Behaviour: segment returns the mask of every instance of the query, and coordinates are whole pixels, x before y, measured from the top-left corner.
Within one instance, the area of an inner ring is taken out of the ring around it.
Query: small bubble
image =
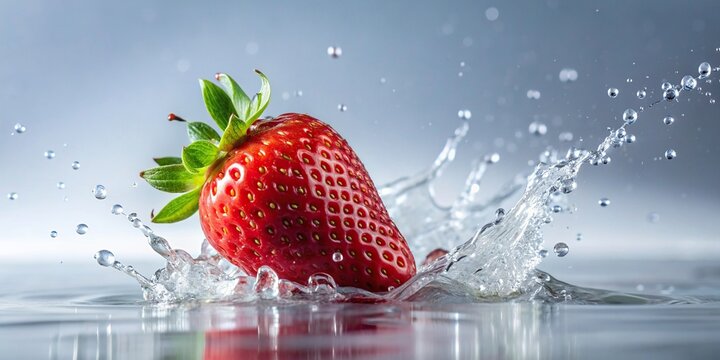
[[[632,124],[636,121],[638,116],[637,112],[633,109],[626,109],[623,114],[623,120],[628,124]]]
[[[341,262],[343,260],[343,256],[342,253],[338,252],[334,252],[332,256],[332,260],[335,262]]]
[[[607,91],[608,96],[611,98],[615,98],[618,96],[619,92],[620,91],[616,88],[609,88]]]
[[[14,129],[15,133],[21,134],[25,132],[26,131],[26,127],[19,123],[17,123],[14,125]]]
[[[52,238],[56,238],[58,236],[58,232],[54,230],[50,232],[50,237]]]
[[[671,83],[667,82],[663,82],[661,86],[661,88],[664,92],[665,91],[674,87],[673,86]]]
[[[342,112],[348,111],[347,110],[347,106],[344,104],[339,104],[338,106],[338,110]]]
[[[63,182],[61,181],[56,184],[56,187],[61,190],[66,188],[66,184]]]
[[[71,169],[78,170],[80,168],[80,164],[79,161],[73,161],[71,167],[73,168]]]
[[[468,120],[471,118],[472,114],[470,110],[466,109],[461,109],[463,110],[459,110],[457,114],[459,119],[464,120]]]
[[[539,255],[543,258],[547,257],[548,253],[548,250],[543,249],[539,251]]]
[[[17,200],[19,196],[17,192],[9,192],[7,196],[9,200]]]
[[[706,78],[710,76],[712,72],[712,70],[711,66],[708,62],[704,62],[699,65],[698,69],[699,77],[702,78]]]
[[[541,95],[541,91],[531,89],[527,91],[526,95],[528,99],[536,99],[534,100],[540,99]]]
[[[554,244],[553,250],[555,254],[559,257],[563,257],[567,255],[569,251],[569,247],[566,243],[562,242],[561,242]]]
[[[530,133],[536,136],[541,136],[545,135],[547,131],[547,126],[544,124],[536,121],[529,123],[528,129],[529,133]]]
[[[342,48],[338,46],[329,46],[327,49],[327,53],[331,58],[335,58],[335,59],[339,58],[342,54]]]
[[[558,76],[560,81],[563,82],[572,82],[576,81],[578,77],[578,73],[575,69],[569,68],[565,68],[560,71],[560,72]]]
[[[681,85],[683,89],[688,91],[693,90],[697,87],[697,82],[695,78],[689,75],[687,75],[683,77],[681,81]]]
[[[47,159],[51,159],[55,158],[56,155],[54,151],[52,150],[48,150],[46,151],[45,151],[44,155]]]
[[[640,99],[644,99],[646,96],[646,91],[644,90],[638,90],[636,94],[637,98]]]
[[[107,192],[106,188],[102,185],[99,184],[95,186],[93,190],[93,194],[96,199],[101,200],[105,199],[107,196]]]
[[[88,227],[86,224],[81,224],[83,223],[79,224],[78,224],[76,228],[76,233],[83,235],[87,233]]]
[[[499,11],[497,8],[493,7],[490,7],[486,9],[485,14],[486,18],[490,21],[494,21],[498,19],[499,15]]]
[[[675,150],[671,149],[669,149],[665,151],[665,155],[664,153],[666,159],[670,160],[674,159],[677,155]]]
[[[664,95],[665,100],[670,101],[674,101],[672,100],[676,99],[679,94],[678,90],[674,88],[669,89],[665,90]]]
[[[96,259],[99,265],[104,266],[106,267],[111,266],[115,263],[115,257],[113,253],[107,250],[100,250],[94,255],[94,259]]]
[[[610,200],[607,198],[601,198],[598,202],[598,204],[602,207],[606,207],[610,205]]]
[[[666,116],[665,118],[664,116],[663,123],[666,125],[670,125],[674,123],[675,119],[671,116]]]
[[[124,213],[124,209],[122,205],[118,204],[114,204],[111,209],[111,213],[115,215],[120,215]]]

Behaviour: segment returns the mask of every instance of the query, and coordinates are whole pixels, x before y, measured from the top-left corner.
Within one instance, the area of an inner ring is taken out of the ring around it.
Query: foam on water
[[[509,300],[572,301],[578,303],[661,303],[685,302],[693,300],[614,293],[602,290],[580,288],[559,281],[536,268],[548,251],[543,249],[542,226],[553,221],[551,215],[567,210],[567,195],[577,188],[576,176],[584,164],[609,164],[611,149],[635,142],[635,136],[627,133],[627,128],[637,121],[639,116],[635,109],[627,109],[622,115],[624,123],[616,129],[609,128],[609,133],[595,149],[570,148],[564,157],[551,148],[542,154],[540,162],[529,176],[516,176],[490,199],[482,201],[478,198],[481,180],[490,166],[499,161],[499,154],[489,154],[475,163],[467,178],[465,186],[452,205],[445,207],[438,204],[433,194],[433,183],[454,158],[459,144],[468,133],[470,112],[462,109],[458,114],[461,123],[430,167],[416,175],[401,178],[379,188],[379,192],[390,214],[408,241],[419,264],[418,274],[403,285],[384,294],[373,294],[360,289],[338,287],[329,275],[321,273],[310,276],[306,285],[280,279],[270,267],[261,267],[256,277],[249,276],[223,258],[204,240],[200,254],[195,258],[182,249],[173,249],[167,240],[156,234],[132,212],[126,217],[147,239],[152,249],[168,262],[149,279],[116,260],[115,255],[105,249],[97,253],[96,258],[101,265],[114,268],[136,279],[141,286],[145,300],[161,302],[200,300],[220,301],[289,300],[317,299],[335,301],[360,298],[378,301],[393,300],[445,301],[449,298],[460,298],[470,301],[502,301]],[[662,101],[674,101],[685,92],[702,91],[696,84],[698,80],[709,77],[713,70],[708,63],[702,63],[697,77],[685,76],[679,85],[662,84],[662,97],[649,104],[648,109]],[[498,207],[506,200],[522,190],[524,185],[524,190],[518,202],[508,211]],[[559,243],[554,246],[555,255],[564,256],[570,251],[567,244]],[[116,215],[125,214],[121,205],[115,205],[111,212]],[[618,90],[610,89],[607,93],[612,97],[617,96]],[[601,206],[609,206],[610,200],[600,199]],[[493,221],[480,226],[493,216]]]

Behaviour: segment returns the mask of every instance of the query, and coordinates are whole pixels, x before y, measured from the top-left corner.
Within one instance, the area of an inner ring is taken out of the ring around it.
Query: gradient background
[[[719,1],[588,2],[580,1],[288,1],[201,3],[134,1],[114,2],[70,1],[4,1],[0,6],[0,221],[0,261],[92,262],[94,251],[107,247],[124,261],[156,259],[142,236],[126,221],[109,213],[111,205],[119,202],[148,222],[150,210],[162,207],[173,196],[155,191],[137,177],[139,171],[153,166],[151,156],[178,155],[186,140],[184,125],[165,121],[167,113],[174,112],[188,119],[208,121],[196,81],[222,71],[230,73],[250,92],[260,85],[251,69],[260,68],[270,77],[274,96],[267,113],[306,112],[330,123],[351,142],[378,185],[419,171],[430,164],[458,123],[457,110],[472,110],[471,130],[456,159],[436,187],[441,201],[448,204],[462,186],[473,159],[498,151],[502,161],[491,169],[483,185],[487,195],[521,171],[548,145],[566,147],[558,141],[558,134],[568,130],[592,148],[606,135],[606,126],[618,126],[623,109],[649,104],[650,99],[638,100],[634,92],[647,86],[648,98],[656,99],[663,80],[677,83],[685,73],[696,75],[699,62],[720,63]],[[560,214],[546,232],[546,247],[563,240],[571,246],[570,254],[561,260],[552,256],[546,261],[572,266],[588,259],[720,259],[718,231],[720,105],[709,102],[720,94],[717,75],[710,84],[699,85],[714,94],[683,96],[677,104],[663,104],[643,113],[631,131],[639,141],[614,152],[611,166],[584,167],[571,200],[579,209],[575,214]],[[196,252],[203,237],[196,218],[179,224],[152,227],[175,245]],[[543,138],[529,135],[528,124],[535,120],[545,123],[549,130]],[[577,69],[578,81],[562,83],[557,76],[562,68]],[[105,184],[110,195],[101,202],[90,195],[94,184]],[[330,45],[342,46],[343,56],[333,60],[325,52]],[[679,152],[675,161],[658,160],[670,146]],[[82,237],[73,232],[77,223],[89,224],[89,232]],[[28,127],[26,134],[10,135],[17,121]],[[611,100],[606,94],[608,86],[620,88],[620,97]],[[608,208],[599,208],[597,200],[606,196],[613,202]],[[530,88],[542,92],[538,101],[525,96]],[[667,114],[677,118],[671,127],[661,124]],[[652,211],[660,215],[658,224],[646,220]],[[42,154],[51,148],[57,158],[47,161]],[[5,194],[17,191],[20,199],[10,202]],[[80,171],[70,169],[73,160],[81,161]],[[56,182],[65,181],[67,189],[57,190]],[[347,104],[347,112],[337,111],[340,103]],[[50,230],[58,230],[58,238],[50,239]],[[486,16],[497,8],[497,19]]]

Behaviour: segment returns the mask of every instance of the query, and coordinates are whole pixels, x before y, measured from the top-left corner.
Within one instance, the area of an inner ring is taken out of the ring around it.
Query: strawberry
[[[202,230],[210,243],[224,257],[254,277],[260,266],[267,265],[274,269],[281,278],[303,283],[313,274],[322,272],[331,275],[339,286],[352,286],[378,292],[401,285],[415,274],[415,261],[404,238],[390,218],[369,175],[353,150],[341,136],[326,123],[307,115],[290,113],[258,121],[268,104],[271,92],[267,78],[257,70],[262,82],[261,90],[251,100],[230,76],[217,73],[216,78],[227,91],[207,80],[201,80],[202,93],[208,111],[223,133],[219,134],[209,125],[199,122],[187,122],[189,136],[192,143],[183,149],[182,157],[155,158],[159,166],[142,172],[141,176],[157,189],[170,192],[186,192],[165,206],[152,220],[157,223],[170,223],[188,218],[199,209]],[[172,113],[168,119],[186,122]]]

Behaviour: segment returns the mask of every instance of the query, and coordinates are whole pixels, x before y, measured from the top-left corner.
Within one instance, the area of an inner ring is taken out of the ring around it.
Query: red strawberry
[[[374,291],[387,291],[389,287],[397,287],[415,274],[415,262],[405,240],[390,218],[367,172],[355,153],[343,138],[328,125],[307,115],[290,113],[268,120],[256,121],[269,102],[270,88],[264,75],[258,72],[263,82],[261,90],[251,101],[234,81],[224,73],[216,76],[230,94],[208,81],[202,80],[203,95],[209,113],[224,131],[221,137],[206,123],[188,122],[188,133],[193,143],[184,149],[182,158],[155,158],[160,167],[141,173],[150,184],[161,190],[173,192],[189,192],[172,201],[153,218],[154,222],[174,222],[187,218],[199,208],[202,228],[209,242],[227,259],[253,276],[262,265],[269,265],[283,278],[302,283],[312,274],[322,272],[331,275],[340,286],[352,286]],[[170,120],[185,121],[171,114]]]

